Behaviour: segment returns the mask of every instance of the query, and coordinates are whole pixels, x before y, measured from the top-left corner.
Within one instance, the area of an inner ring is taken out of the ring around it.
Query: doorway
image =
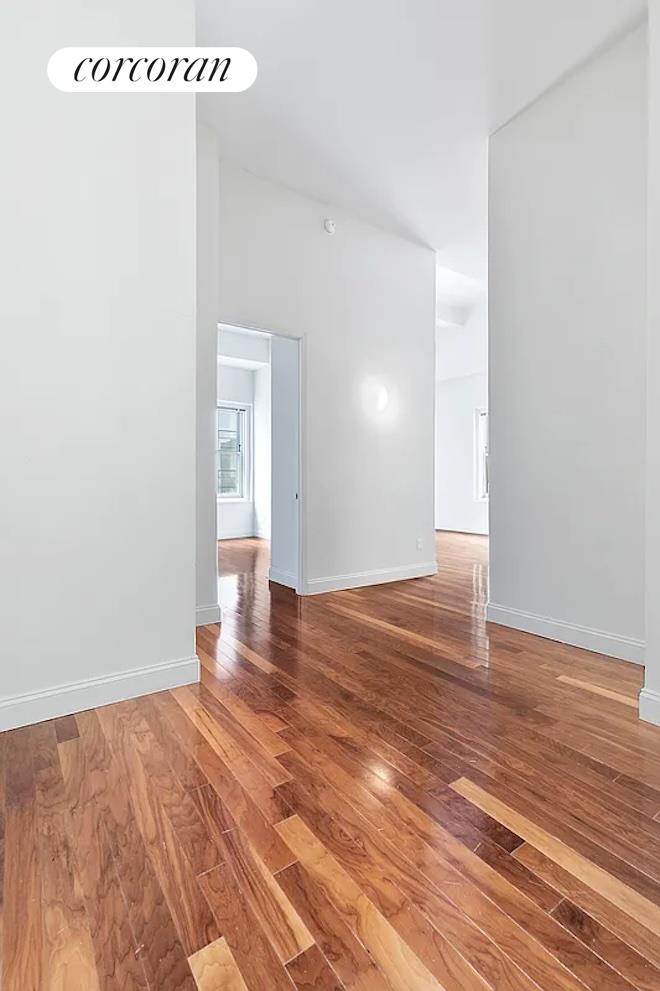
[[[221,324],[218,328],[218,343],[216,477],[219,598],[221,605],[237,593],[239,576],[248,574],[299,593],[302,588],[301,390],[302,374],[302,340],[240,326]]]

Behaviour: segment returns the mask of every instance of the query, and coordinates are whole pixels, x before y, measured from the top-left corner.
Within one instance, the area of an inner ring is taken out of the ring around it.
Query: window
[[[216,455],[217,497],[223,499],[249,499],[249,462],[248,408],[234,404],[224,404],[217,407],[217,434]]]
[[[480,501],[487,501],[489,497],[489,415],[487,410],[477,409],[475,413],[475,500]]]

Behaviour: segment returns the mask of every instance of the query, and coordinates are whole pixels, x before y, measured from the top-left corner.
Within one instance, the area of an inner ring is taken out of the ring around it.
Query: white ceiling
[[[438,249],[441,263],[471,276],[484,276],[485,252],[487,134],[536,97],[540,92],[644,11],[646,0],[203,0],[198,0],[198,44],[246,46],[256,57],[260,71],[255,85],[245,93],[201,98],[201,114],[220,135],[221,154],[258,174],[348,210],[367,220]]]

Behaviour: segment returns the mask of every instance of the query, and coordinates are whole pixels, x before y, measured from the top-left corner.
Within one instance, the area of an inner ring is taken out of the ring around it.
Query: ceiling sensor
[[[331,235],[335,234],[336,226],[335,221],[331,219],[325,218],[323,224],[325,232]]]

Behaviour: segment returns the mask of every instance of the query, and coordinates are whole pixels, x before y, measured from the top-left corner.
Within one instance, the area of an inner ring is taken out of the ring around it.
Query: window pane
[[[238,429],[238,426],[240,411],[235,409],[223,408],[218,408],[218,428],[227,431],[236,433]]]
[[[217,447],[228,450],[238,451],[240,448],[240,428],[242,411],[229,409],[219,408],[217,412]]]
[[[217,492],[219,496],[240,498],[244,496],[243,488],[244,471],[242,438],[244,419],[244,411],[239,409],[217,408],[217,445],[216,456]]]

